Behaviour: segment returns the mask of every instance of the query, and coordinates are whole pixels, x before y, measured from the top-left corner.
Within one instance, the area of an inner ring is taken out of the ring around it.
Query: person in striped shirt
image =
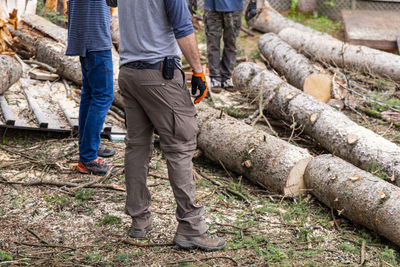
[[[115,150],[100,145],[100,136],[106,115],[113,101],[113,82],[112,45],[110,30],[110,9],[104,0],[69,0],[68,5],[68,42],[66,52],[67,56],[80,56],[82,75],[82,82],[81,97],[79,113],[79,152],[80,156],[77,168],[79,172],[87,174],[92,173],[98,175],[105,175],[109,168],[98,156],[103,157],[108,157],[114,154]]]

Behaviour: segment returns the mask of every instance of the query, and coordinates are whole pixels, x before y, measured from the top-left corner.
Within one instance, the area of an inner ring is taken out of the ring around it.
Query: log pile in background
[[[306,186],[314,196],[329,207],[334,209],[357,224],[361,224],[385,237],[400,246],[400,188],[393,185],[379,178],[357,168],[339,158],[329,155],[323,155],[315,158],[309,163],[306,169],[304,177]]]
[[[198,105],[199,123],[198,145],[204,152],[207,157],[217,162],[222,162],[225,167],[243,175],[250,180],[256,183],[260,183],[282,194],[289,195],[296,195],[304,193],[304,187],[303,176],[305,168],[312,157],[305,149],[299,148],[275,137],[269,135],[262,131],[257,130],[241,121],[225,115],[220,116],[220,111],[209,107],[203,103]]]
[[[330,94],[332,79],[331,75],[322,73],[317,69],[311,63],[304,55],[299,53],[274,33],[268,33],[259,38],[258,45],[259,49],[262,54],[268,61],[273,68],[286,78],[289,83],[323,102],[328,102],[331,97]]]
[[[279,77],[270,71],[266,70],[254,63],[242,63],[234,70],[233,79],[236,88],[244,94],[248,95],[253,98],[258,97],[262,86],[263,96],[269,102],[264,104],[264,110],[276,117],[283,119],[289,123],[293,123],[293,119],[299,124],[304,126],[305,133],[313,137],[325,148],[333,154],[342,158],[365,170],[370,170],[373,166],[377,166],[384,171],[400,186],[400,148],[395,144],[352,121],[342,113],[293,87],[285,82]]]
[[[332,37],[322,33],[309,32],[287,27],[279,32],[279,37],[296,49],[317,60],[352,70],[360,71],[368,74],[377,75],[400,83],[400,56],[386,52],[381,51],[364,46],[354,45],[350,45]]]
[[[6,55],[0,55],[0,95],[2,95],[9,87],[15,83],[21,78],[22,74],[22,66],[15,60],[11,57]]]
[[[34,28],[49,37],[37,36],[33,36],[31,31],[12,31],[13,35],[17,37],[14,42],[15,46],[25,48],[18,52],[21,54],[32,52],[36,59],[57,69],[57,73],[62,76],[78,85],[82,85],[82,77],[81,68],[78,57],[73,57],[65,56],[65,52],[67,39],[67,30],[61,27],[51,23],[35,14],[21,20],[30,27]],[[123,108],[122,100],[119,91],[118,83],[119,63],[119,58],[118,53],[114,48],[113,50],[114,92],[114,105]]]

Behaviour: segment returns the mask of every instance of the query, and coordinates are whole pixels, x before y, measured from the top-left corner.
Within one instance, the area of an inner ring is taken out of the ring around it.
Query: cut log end
[[[290,172],[286,184],[284,188],[284,195],[287,196],[297,196],[305,193],[306,192],[306,188],[304,180],[304,176],[305,170],[308,164],[312,159],[312,157],[308,158],[306,158],[301,160],[296,163]]]
[[[311,75],[307,77],[304,83],[303,87],[303,91],[306,93],[323,102],[326,103],[330,100],[331,96],[331,87],[332,79],[330,75],[322,74],[311,74]]]

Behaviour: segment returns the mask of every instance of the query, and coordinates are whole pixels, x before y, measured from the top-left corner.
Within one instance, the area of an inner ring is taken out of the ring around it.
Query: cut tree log
[[[317,0],[299,0],[297,4],[297,10],[303,13],[311,13],[316,10],[317,4]]]
[[[31,44],[35,47],[35,55],[37,60],[47,64],[57,69],[57,74],[73,82],[78,85],[82,85],[81,77],[82,77],[81,69],[78,57],[69,57],[65,56],[65,52],[67,40],[67,30],[54,24],[44,21],[36,15],[26,17],[28,19],[23,18],[23,22],[33,28],[37,29],[45,35],[52,38],[43,37],[41,38],[30,36],[29,32],[24,31],[12,32],[12,34],[19,37],[16,41],[18,46],[19,41],[22,39],[21,46],[26,46],[26,43]],[[112,49],[113,63],[114,87],[114,99],[113,103],[120,108],[123,108],[122,99],[118,85],[119,63],[119,57],[118,52],[114,49]],[[36,41],[35,38],[39,38]]]
[[[344,67],[353,71],[359,71],[395,81],[396,82],[400,82],[400,56],[390,53],[381,51],[363,46],[347,44],[339,40],[332,37],[326,37],[326,34],[311,33],[292,28],[285,28],[279,33],[279,37],[296,49],[304,53],[314,59],[337,66]]]
[[[256,16],[247,22],[249,26],[261,32],[266,33],[272,32],[278,34],[282,30],[289,27],[298,29],[299,30],[308,32],[313,33],[321,33],[311,28],[303,25],[304,24],[297,23],[281,15],[269,5],[267,1],[265,1],[264,4],[259,5]],[[328,36],[328,34],[324,34]]]
[[[247,177],[250,180],[256,183],[260,183],[284,195],[298,195],[305,192],[303,180],[304,169],[312,157],[305,149],[299,148],[277,138],[269,135],[225,114],[221,115],[221,111],[212,108],[203,103],[197,105],[198,112],[199,132],[197,140],[199,146],[207,157],[217,162],[221,163],[227,168]]]
[[[331,97],[330,91],[331,89],[332,79],[331,75],[320,73],[305,56],[299,53],[288,44],[277,36],[275,33],[267,33],[260,37],[258,44],[259,49],[262,54],[267,59],[271,66],[287,79],[289,83],[323,102],[328,102]]]
[[[22,67],[16,60],[9,56],[5,55],[0,55],[0,95],[1,95],[10,87],[19,80],[22,76]]]
[[[399,222],[400,214],[400,188],[393,185],[381,179],[355,167],[339,158],[329,155],[322,155],[313,159],[307,166],[304,177],[306,186],[318,199],[329,207],[337,211],[354,222],[362,225],[380,234],[390,240],[395,244],[400,245],[400,226]]]
[[[264,110],[276,117],[293,124],[293,119],[300,125],[304,125],[304,132],[314,138],[325,148],[333,154],[342,158],[367,171],[377,166],[389,176],[400,187],[400,147],[369,130],[359,125],[351,120],[342,113],[293,87],[285,82],[279,77],[270,71],[266,70],[254,63],[242,63],[234,70],[233,77],[233,81],[236,88],[253,99],[259,96],[260,92],[260,85],[263,85],[263,98],[270,101],[264,105]]]

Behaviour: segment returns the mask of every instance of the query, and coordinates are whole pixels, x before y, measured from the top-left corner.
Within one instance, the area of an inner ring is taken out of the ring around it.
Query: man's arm
[[[198,49],[196,38],[194,33],[192,33],[184,37],[177,39],[178,44],[183,54],[195,73],[200,73],[203,71],[202,68],[199,54]]]

